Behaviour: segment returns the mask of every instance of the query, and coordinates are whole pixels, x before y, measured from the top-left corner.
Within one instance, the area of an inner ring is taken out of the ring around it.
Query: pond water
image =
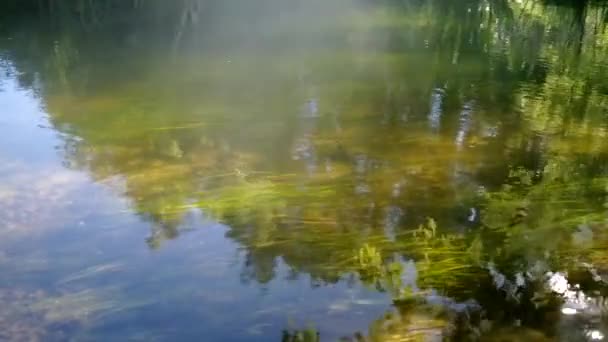
[[[5,341],[486,341],[601,341],[608,332],[605,297],[608,289],[608,35],[608,6],[584,1],[387,0],[99,1],[40,2],[0,18],[0,340]]]

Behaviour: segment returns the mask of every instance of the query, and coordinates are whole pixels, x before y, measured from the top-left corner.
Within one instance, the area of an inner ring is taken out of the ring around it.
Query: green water
[[[360,0],[100,1],[9,5],[0,22],[0,341],[22,341],[581,341],[602,340],[608,332],[605,298],[608,288],[608,111],[608,6],[592,2],[440,0],[368,1]]]

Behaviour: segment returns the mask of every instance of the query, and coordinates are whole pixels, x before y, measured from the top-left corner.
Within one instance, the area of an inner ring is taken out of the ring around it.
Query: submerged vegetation
[[[0,26],[7,39],[0,40],[0,60],[21,84],[40,97],[52,129],[59,133],[63,145],[58,147],[67,168],[86,171],[96,182],[119,179],[116,191],[130,201],[130,208],[152,228],[146,240],[151,249],[162,250],[166,241],[188,234],[203,218],[227,225],[226,236],[243,250],[241,280],[266,286],[277,279],[279,267],[287,267],[293,280],[306,274],[314,287],[346,283],[385,293],[394,306],[362,333],[354,333],[350,340],[386,341],[447,339],[464,340],[525,336],[527,340],[583,340],[608,333],[603,317],[608,278],[606,211],[608,207],[608,157],[606,107],[608,102],[606,6],[588,1],[346,1],[311,2],[263,1],[256,5],[224,1],[70,1],[4,2],[18,18],[42,18],[36,26]],[[46,314],[46,320],[71,321],[85,310],[108,311],[117,303],[97,300],[84,291],[62,296],[58,312]],[[322,341],[323,330],[284,330],[283,341]],[[28,306],[36,313],[57,309],[52,300]],[[274,10],[290,19],[270,18]],[[572,315],[582,320],[572,330]]]

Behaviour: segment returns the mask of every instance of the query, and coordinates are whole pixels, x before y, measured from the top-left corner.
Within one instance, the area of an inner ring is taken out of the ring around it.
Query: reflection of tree
[[[307,55],[305,63],[311,71],[307,78],[315,82],[316,99],[300,94],[295,81],[286,92],[290,103],[277,103],[275,110],[321,104],[335,122],[324,117],[307,119],[318,123],[302,131],[314,156],[315,170],[331,169],[324,175],[319,170],[311,188],[330,186],[335,194],[327,199],[325,220],[344,225],[344,216],[371,217],[366,223],[372,227],[385,220],[385,213],[423,209],[414,222],[426,216],[438,216],[456,202],[469,203],[466,185],[476,181],[481,185],[497,186],[504,180],[482,178],[505,165],[494,159],[468,159],[473,153],[460,153],[460,148],[479,151],[479,156],[509,148],[514,163],[542,168],[547,147],[545,133],[576,129],[582,120],[600,118],[603,89],[601,73],[594,66],[597,51],[584,45],[577,64],[572,64],[568,44],[577,29],[559,23],[560,18],[581,14],[567,8],[511,4],[503,1],[470,1],[463,5],[440,0],[421,3],[407,1],[403,11],[356,12],[348,28],[357,55],[322,60]],[[69,158],[74,166],[89,168],[100,178],[123,174],[126,178],[126,192],[143,214],[168,227],[177,225],[174,209],[199,199],[192,192],[205,190],[200,180],[218,174],[235,173],[235,168],[255,169],[257,165],[246,154],[261,155],[269,150],[251,151],[229,133],[243,127],[205,127],[196,111],[217,111],[217,120],[244,111],[263,111],[268,104],[251,105],[251,96],[239,95],[190,96],[174,90],[182,76],[164,79],[165,88],[143,86],[168,75],[159,69],[144,79],[144,67],[134,67],[137,83],[110,90],[101,75],[109,69],[92,63],[91,47],[73,30],[61,30],[61,39],[47,41],[40,35],[37,43],[24,48],[11,47],[16,63],[27,61],[21,68],[25,84],[32,86],[37,72],[41,95],[48,95],[47,104],[54,124],[63,131],[78,137],[70,146]],[[127,17],[134,11],[163,11],[163,1],[111,2],[66,1],[59,6],[90,12],[86,21],[100,20],[99,37],[104,37],[103,18],[118,20],[116,15],[101,15],[101,11],[116,11]],[[222,82],[226,89],[238,90],[239,75],[217,75],[201,72],[190,77]],[[440,139],[431,132],[405,139],[411,126],[436,118]],[[339,199],[346,197],[358,190],[361,203],[354,205],[362,213],[334,210]],[[276,117],[290,127],[279,143],[288,147],[294,127],[308,125]],[[595,8],[584,7],[585,24],[597,28]],[[393,56],[392,51],[417,50],[428,44],[422,55]],[[585,40],[601,46],[603,36],[583,33]],[[391,38],[383,47],[373,45],[383,35]],[[438,159],[420,158],[421,148]],[[226,101],[247,103],[247,107],[238,104],[226,109]],[[276,72],[269,77],[284,79],[292,76]],[[563,118],[553,118],[556,108],[562,108]],[[521,113],[511,110],[525,100]],[[253,124],[255,120],[242,114],[239,118]],[[535,155],[537,162],[527,163],[524,159]],[[293,166],[280,166],[281,171],[293,171]],[[216,103],[201,108],[201,100]],[[129,24],[134,29],[143,24],[136,21]],[[194,6],[192,0],[177,5]],[[325,80],[327,74],[341,82]],[[271,90],[255,94],[267,97]],[[185,100],[177,105],[173,96]],[[557,34],[544,34],[548,27]],[[406,193],[393,199],[391,193]],[[413,86],[406,80],[417,80]],[[373,113],[379,107],[384,113]]]

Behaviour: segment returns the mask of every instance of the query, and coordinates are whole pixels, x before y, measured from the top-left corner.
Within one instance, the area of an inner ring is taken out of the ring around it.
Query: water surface
[[[0,24],[0,340],[17,341],[178,341],[361,341],[445,340],[568,341],[602,340],[608,329],[604,321],[607,272],[606,202],[608,193],[606,8],[602,3],[533,1],[242,1],[118,2],[109,0],[81,6],[77,2],[19,12]]]

